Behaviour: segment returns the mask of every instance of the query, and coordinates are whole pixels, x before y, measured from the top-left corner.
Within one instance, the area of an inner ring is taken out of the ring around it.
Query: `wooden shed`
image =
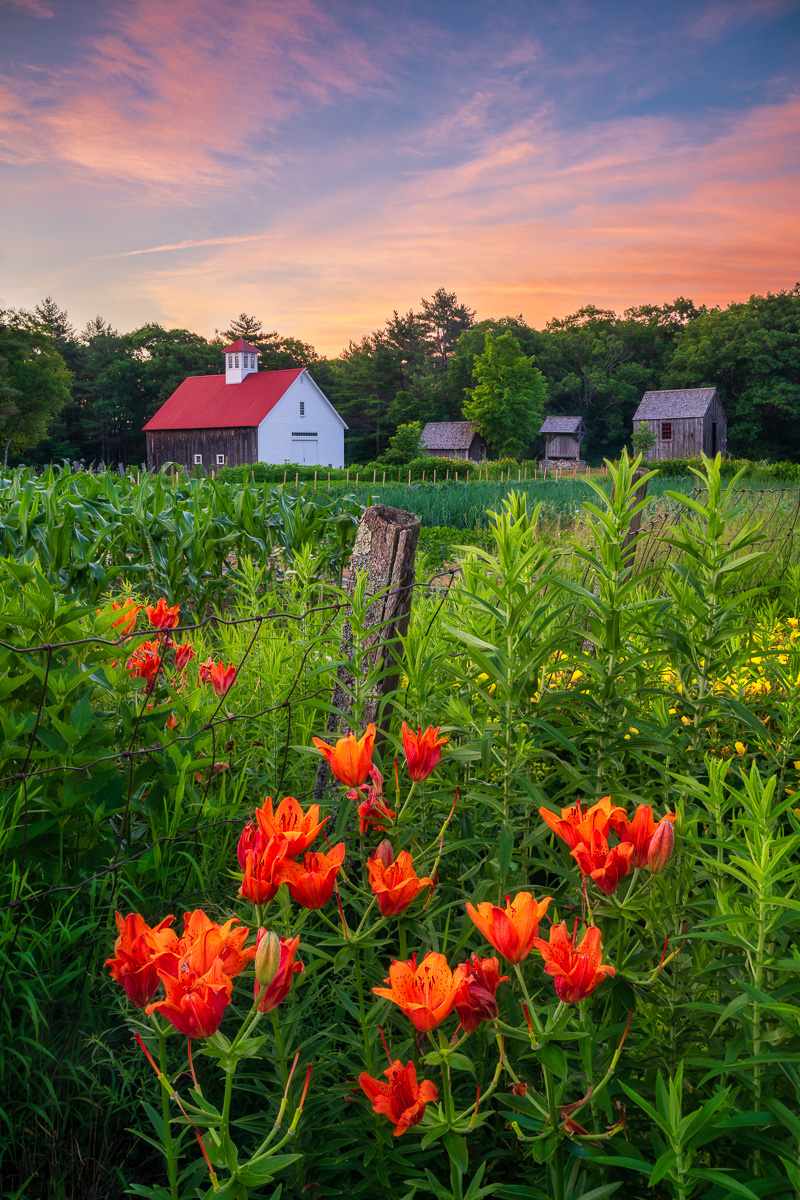
[[[586,432],[582,418],[578,416],[567,416],[553,415],[546,418],[539,431],[545,438],[545,454],[543,466],[565,463],[571,468],[575,464],[581,465],[581,443]]]
[[[423,429],[421,440],[421,452],[423,456],[468,459],[475,461],[484,461],[487,457],[487,445],[485,440],[477,431],[474,424],[468,420],[458,422],[428,422]]]
[[[675,458],[699,458],[701,452],[712,458],[719,452],[725,455],[727,450],[727,418],[715,388],[649,391],[644,394],[633,420],[633,431],[646,424],[657,439],[647,457],[653,462]]]

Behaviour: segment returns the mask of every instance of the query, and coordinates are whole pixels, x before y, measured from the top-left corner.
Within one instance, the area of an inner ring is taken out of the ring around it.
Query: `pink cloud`
[[[0,4],[11,4],[24,9],[33,16],[46,19],[54,18],[54,11],[47,5],[38,0],[0,0]]]

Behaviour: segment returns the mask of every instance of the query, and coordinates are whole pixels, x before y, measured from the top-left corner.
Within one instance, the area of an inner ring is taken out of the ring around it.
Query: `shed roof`
[[[547,417],[541,427],[539,432],[545,434],[572,434],[580,432],[583,423],[581,416],[569,416],[553,415]]]
[[[428,422],[423,429],[421,440],[423,446],[429,449],[459,449],[468,450],[476,433],[475,425],[469,421],[459,422]]]
[[[633,420],[666,418],[672,419],[704,417],[716,393],[716,388],[695,389],[647,391],[643,396],[642,400],[634,416]]]
[[[186,430],[191,429],[256,427],[261,423],[304,370],[304,368],[249,373],[241,382],[228,384],[224,374],[186,378],[144,427],[145,430]]]

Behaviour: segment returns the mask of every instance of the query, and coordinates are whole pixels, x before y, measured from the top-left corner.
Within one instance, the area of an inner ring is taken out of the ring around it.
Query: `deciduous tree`
[[[532,360],[522,353],[519,343],[511,332],[498,335],[487,333],[485,353],[475,360],[473,371],[478,384],[468,394],[469,398],[464,407],[464,416],[475,423],[477,429],[486,439],[492,454],[521,456],[528,452],[540,426],[547,393],[545,379]]]

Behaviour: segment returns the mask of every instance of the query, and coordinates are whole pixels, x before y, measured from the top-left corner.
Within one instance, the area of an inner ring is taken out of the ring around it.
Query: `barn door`
[[[318,438],[302,436],[304,437],[293,438],[292,443],[293,461],[303,465],[314,465],[318,463]]]

